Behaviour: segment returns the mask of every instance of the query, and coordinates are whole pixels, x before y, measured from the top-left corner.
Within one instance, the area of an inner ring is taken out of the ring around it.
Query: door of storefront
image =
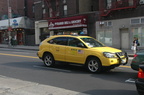
[[[23,45],[23,34],[22,33],[18,33],[17,36],[17,41],[18,45]]]
[[[120,33],[121,37],[120,40],[121,44],[120,42],[120,48],[123,49],[129,49],[129,34],[128,29],[120,29]]]

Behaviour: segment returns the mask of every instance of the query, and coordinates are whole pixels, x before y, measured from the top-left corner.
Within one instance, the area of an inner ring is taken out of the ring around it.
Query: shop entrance
[[[128,29],[120,29],[120,36],[121,34],[120,38],[121,36],[120,41],[120,45],[121,49],[129,49],[129,34]]]
[[[17,33],[17,44],[19,45],[23,45],[23,34],[21,33]]]

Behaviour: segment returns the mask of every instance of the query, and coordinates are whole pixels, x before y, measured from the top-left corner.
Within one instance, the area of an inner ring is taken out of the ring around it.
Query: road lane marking
[[[132,67],[129,66],[122,66],[122,65],[119,67],[130,68]]]
[[[135,83],[135,79],[131,78],[130,78],[126,80],[125,81],[125,82],[130,83]]]
[[[38,57],[31,56],[27,56],[21,55],[12,54],[0,53],[0,55],[1,55],[14,56],[20,57],[33,58],[38,59]],[[129,66],[122,66],[122,65],[119,67],[128,68],[132,68]]]
[[[38,57],[30,56],[19,55],[11,54],[0,53],[0,55],[4,55],[11,56],[23,57],[30,58],[34,58],[38,59]]]

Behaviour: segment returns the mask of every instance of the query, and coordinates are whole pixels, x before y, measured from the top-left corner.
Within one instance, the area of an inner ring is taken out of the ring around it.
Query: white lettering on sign
[[[81,20],[73,20],[72,22],[71,20],[72,24],[78,23],[81,23]]]
[[[53,24],[58,25],[62,25],[73,24],[77,24],[81,23],[81,20],[71,20],[73,21],[68,21],[56,22]]]

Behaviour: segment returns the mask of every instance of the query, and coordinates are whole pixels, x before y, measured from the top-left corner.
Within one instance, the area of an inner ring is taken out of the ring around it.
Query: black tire
[[[48,67],[50,67],[54,66],[55,62],[54,58],[51,54],[47,53],[46,55],[45,53],[43,60],[44,64]]]
[[[102,71],[102,67],[101,63],[99,59],[95,57],[90,57],[86,62],[86,66],[87,70],[93,73],[100,73]]]

